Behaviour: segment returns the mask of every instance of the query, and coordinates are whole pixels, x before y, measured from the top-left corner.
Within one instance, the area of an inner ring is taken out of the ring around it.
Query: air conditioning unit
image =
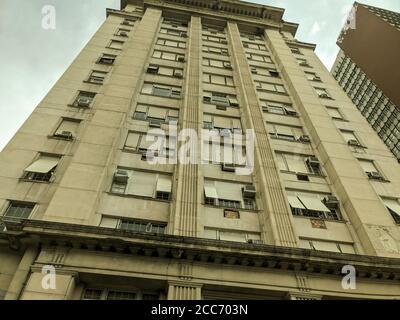
[[[115,60],[110,58],[104,58],[104,57],[100,59],[99,62],[104,64],[111,65],[113,64]]]
[[[336,209],[339,205],[339,199],[335,196],[331,195],[327,195],[323,200],[323,203],[330,209]]]
[[[147,69],[147,73],[153,74],[157,74],[159,70],[159,67],[157,66],[149,66]]]
[[[275,77],[279,77],[279,72],[275,70],[270,70],[268,71],[270,75],[270,76]]]
[[[175,71],[174,73],[174,77],[179,78],[183,78],[183,73],[180,71]]]
[[[367,172],[367,174],[370,179],[377,180],[381,180],[383,179],[382,175],[378,172]]]
[[[216,105],[216,109],[218,110],[225,111],[227,110],[227,107],[223,105]]]
[[[62,132],[55,135],[55,136],[66,139],[71,140],[73,139],[73,136],[72,132],[68,131],[62,131]]]
[[[149,127],[154,128],[161,128],[161,122],[154,120],[150,120],[149,123]]]
[[[243,45],[244,48],[249,48],[249,45],[245,43]]]
[[[314,76],[313,80],[316,81],[321,81],[322,80],[321,77],[318,76]]]
[[[253,199],[254,199],[256,195],[256,191],[255,187],[251,185],[248,185],[242,188],[242,193],[244,198]]]
[[[353,139],[349,140],[347,143],[349,144],[347,145],[354,146],[360,146],[360,144],[357,140]]]
[[[303,143],[310,143],[311,141],[310,137],[307,135],[303,135],[299,137],[299,141]]]
[[[313,156],[309,157],[308,157],[306,161],[308,165],[315,167],[319,167],[320,165],[320,163],[317,157]]]
[[[128,33],[125,31],[120,31],[119,36],[128,37]]]
[[[185,62],[185,57],[183,56],[178,56],[177,61],[180,62]]]
[[[203,96],[203,102],[206,103],[211,103],[212,102],[212,98],[209,96]]]
[[[251,71],[253,74],[257,74],[258,73],[257,68],[253,67],[251,67]]]
[[[221,40],[220,43],[223,44],[227,44],[229,43],[225,40]]]
[[[318,95],[320,96],[318,97],[323,98],[330,98],[328,94],[324,93],[322,93]]]
[[[263,244],[263,241],[261,240],[248,239],[247,242],[247,243],[251,244],[255,244],[259,245]]]
[[[187,38],[187,33],[185,32],[181,32],[180,36],[184,38]]]
[[[89,107],[91,102],[91,99],[89,98],[83,97],[79,97],[77,101],[77,105],[80,107]]]
[[[235,172],[235,165],[230,163],[229,164],[227,163],[222,163],[221,167],[222,171],[231,172]]]
[[[224,63],[224,68],[231,70],[233,69],[232,65],[229,63]]]
[[[222,137],[231,137],[231,131],[228,129],[222,129],[219,131],[219,135]]]
[[[285,109],[286,115],[293,116],[298,116],[298,113],[296,111]]]
[[[126,170],[118,169],[117,170],[114,175],[114,181],[116,182],[123,183],[127,183],[127,182],[129,178],[128,173]]]
[[[229,100],[225,97],[223,97],[213,96],[211,99],[211,103],[216,105],[218,108],[218,106],[225,107],[225,108],[230,106]]]
[[[301,61],[299,62],[300,66],[308,66],[308,63],[304,61]]]

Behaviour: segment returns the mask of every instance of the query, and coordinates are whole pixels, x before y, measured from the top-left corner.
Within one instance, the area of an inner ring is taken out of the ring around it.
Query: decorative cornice
[[[256,22],[261,23],[271,22],[280,25],[283,30],[290,32],[295,36],[298,26],[298,24],[283,21],[283,17],[285,10],[282,8],[275,7],[235,0],[121,0],[121,9],[125,8],[126,5],[130,4],[143,7],[152,6],[163,6],[167,8],[172,5],[175,5],[184,9],[184,8],[200,10],[207,10],[209,14],[218,12],[230,16],[237,16],[237,18],[247,19],[247,22],[252,23]]]
[[[316,251],[298,248],[279,247],[268,245],[259,245],[166,235],[160,235],[130,232],[122,230],[35,220],[26,220],[22,222],[10,221],[3,221],[8,230],[0,232],[0,240],[8,241],[9,235],[18,240],[25,246],[36,244],[71,247],[82,250],[92,250],[115,253],[174,259],[187,263],[198,261],[202,262],[229,265],[287,270],[298,272],[323,274],[340,276],[343,265],[351,265],[355,267],[359,277],[396,281],[400,281],[400,259]]]

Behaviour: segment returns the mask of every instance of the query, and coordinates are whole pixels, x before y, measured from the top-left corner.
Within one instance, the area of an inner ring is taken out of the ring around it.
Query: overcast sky
[[[119,0],[0,0],[0,42],[2,46],[0,54],[0,151],[4,147],[38,104],[70,64],[104,20],[106,16],[106,8],[119,8]],[[287,9],[283,19],[292,22],[301,24],[297,35],[298,40],[317,44],[317,53],[329,70],[338,52],[336,40],[345,19],[352,6],[353,0],[255,0],[249,2],[256,2],[262,4],[281,7]],[[56,10],[56,30],[46,30],[42,28],[42,10],[45,5],[53,5]],[[400,0],[365,0],[361,2],[400,12]]]

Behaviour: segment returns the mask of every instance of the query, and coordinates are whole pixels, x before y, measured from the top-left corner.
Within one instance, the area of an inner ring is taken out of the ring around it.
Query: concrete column
[[[254,129],[255,135],[255,163],[254,176],[262,206],[262,211],[260,214],[260,224],[262,228],[263,236],[267,243],[280,246],[297,247],[297,237],[293,225],[293,219],[279,171],[263,115],[262,108],[259,102],[244,48],[240,36],[239,30],[236,24],[230,22],[228,25],[228,31],[232,49],[233,60],[235,67],[235,78],[241,97],[241,105],[243,116],[246,121],[247,127]]]
[[[200,166],[197,164],[201,163],[200,153],[192,154],[192,159],[196,160],[195,164],[183,164],[179,161],[177,167],[175,185],[176,183],[175,202],[171,207],[171,213],[170,230],[171,233],[177,235],[195,237],[199,235],[201,227],[199,224],[199,216],[202,194],[199,182],[200,172]],[[188,42],[187,64],[185,94],[185,98],[181,112],[181,124],[180,129],[188,129],[197,135],[190,135],[191,140],[197,139],[197,146],[201,146],[201,139],[200,135],[201,131],[200,121],[202,116],[200,107],[201,103],[201,23],[200,17],[193,16],[190,23],[189,37]]]
[[[12,279],[4,298],[6,300],[17,300],[20,295],[24,285],[26,282],[30,272],[30,269],[35,260],[37,256],[38,250],[36,247],[30,247],[26,249],[24,254]]]
[[[201,285],[195,285],[190,283],[184,282],[169,282],[168,287],[167,301],[168,300],[201,300]]]

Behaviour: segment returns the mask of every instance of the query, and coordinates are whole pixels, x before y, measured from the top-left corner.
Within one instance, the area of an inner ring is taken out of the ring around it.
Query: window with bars
[[[21,202],[15,201],[11,201],[4,214],[4,217],[12,218],[17,219],[28,219],[32,212],[36,204],[32,203]]]

